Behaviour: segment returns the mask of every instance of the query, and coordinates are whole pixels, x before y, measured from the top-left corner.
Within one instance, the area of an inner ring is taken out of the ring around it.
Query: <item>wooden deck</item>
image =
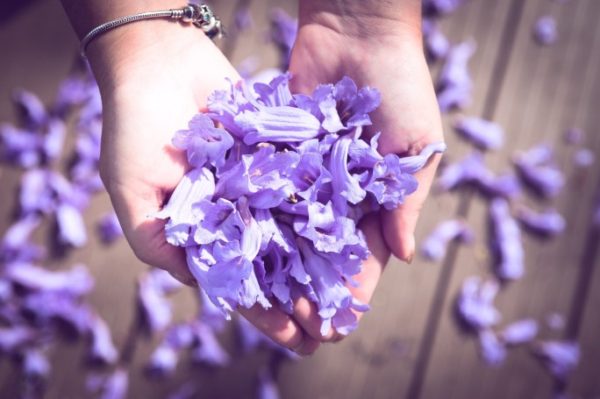
[[[525,234],[526,277],[503,288],[496,302],[503,316],[502,325],[530,316],[541,323],[540,339],[575,339],[581,344],[581,363],[568,382],[568,391],[575,399],[600,397],[600,278],[600,231],[591,224],[600,191],[600,158],[587,170],[578,169],[572,164],[573,148],[562,144],[565,129],[576,126],[586,131],[584,145],[600,157],[600,2],[596,0],[551,1],[547,0],[467,0],[465,5],[442,22],[442,28],[453,43],[474,38],[478,48],[469,66],[475,83],[473,105],[463,113],[488,118],[502,124],[508,136],[503,150],[486,154],[486,163],[497,172],[509,169],[512,154],[543,141],[554,145],[558,152],[558,161],[568,180],[558,199],[541,203],[554,206],[567,218],[567,232],[554,240],[542,240]],[[416,240],[424,237],[440,221],[460,215],[478,232],[475,246],[451,246],[443,262],[431,264],[418,257],[411,267],[392,259],[360,329],[340,344],[326,346],[309,359],[281,364],[278,380],[282,398],[461,398],[551,398],[554,382],[528,348],[510,349],[506,362],[498,367],[485,366],[478,354],[476,338],[459,330],[453,311],[456,296],[464,278],[471,275],[491,275],[490,261],[485,241],[487,202],[469,190],[431,197],[424,209]],[[156,342],[133,333],[135,278],[147,268],[134,258],[124,240],[107,249],[94,240],[86,247],[68,254],[67,258],[53,260],[51,266],[70,265],[78,261],[86,263],[98,281],[91,301],[110,325],[117,345],[131,349],[129,398],[162,398],[185,381],[193,381],[205,398],[253,398],[256,368],[268,361],[264,353],[243,357],[226,369],[210,371],[180,367],[176,377],[162,381],[144,378],[143,366]],[[22,8],[9,19],[0,18],[0,121],[9,121],[13,118],[9,95],[12,87],[24,87],[39,93],[44,100],[52,101],[59,80],[67,74],[78,44],[57,1],[41,0]],[[268,8],[278,5],[294,15],[296,2],[268,0],[237,0],[250,3],[256,27],[249,33],[231,35],[223,45],[235,66],[251,54],[259,55],[262,68],[276,65],[276,52],[264,41]],[[51,355],[54,367],[46,398],[85,398],[81,360],[82,345],[63,345]],[[7,228],[12,213],[20,171],[0,165],[0,233]],[[542,15],[553,15],[557,20],[559,35],[557,44],[541,47],[532,40],[532,25]],[[472,149],[451,131],[450,124],[457,114],[445,115],[448,147],[447,161],[459,160]],[[13,398],[18,390],[17,373],[6,360],[0,364],[0,398]],[[196,311],[191,291],[176,295],[176,318],[189,318]],[[111,206],[105,194],[95,197],[85,219],[90,227]],[[553,311],[564,315],[567,322],[563,331],[552,331],[545,327],[544,318]],[[237,1],[213,1],[224,20],[231,20]],[[432,65],[432,75],[439,69]]]

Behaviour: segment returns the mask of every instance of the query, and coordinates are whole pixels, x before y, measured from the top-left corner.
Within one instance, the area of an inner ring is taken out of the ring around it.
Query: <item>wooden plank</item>
[[[563,192],[556,201],[545,201],[544,206],[554,204],[569,222],[567,232],[558,239],[541,243],[535,238],[524,236],[527,272],[523,279],[507,286],[499,296],[497,303],[506,323],[525,317],[533,317],[541,321],[552,311],[567,313],[579,271],[572,263],[584,252],[582,237],[586,235],[595,186],[597,171],[589,171],[583,176],[571,166],[572,150],[562,144],[563,131],[574,124],[584,127],[597,126],[598,120],[594,110],[600,91],[593,80],[598,67],[598,53],[592,50],[599,46],[598,31],[591,33],[589,27],[594,26],[593,17],[598,11],[598,2],[582,1],[568,6],[540,1],[526,3],[522,22],[518,27],[518,39],[498,105],[492,117],[504,126],[510,138],[503,151],[487,156],[488,164],[497,171],[504,170],[511,154],[518,149],[525,149],[541,141],[553,143],[558,151],[558,159],[569,180]],[[456,259],[456,266],[445,301],[444,312],[434,345],[433,355],[425,381],[422,397],[429,398],[442,397],[548,397],[553,383],[527,349],[521,348],[510,351],[506,364],[498,369],[484,367],[477,353],[475,339],[460,332],[452,316],[456,296],[464,277],[471,275],[490,275],[489,260],[478,260],[484,243],[487,208],[483,201],[473,200],[469,212],[469,221],[476,229],[481,242],[473,248],[461,248]],[[559,43],[551,47],[539,47],[531,39],[532,26],[536,18],[547,13],[557,16],[560,35]],[[540,338],[556,338],[547,328],[542,328]],[[597,142],[588,142],[596,152],[600,149]]]
[[[600,202],[600,181],[595,173],[589,180],[591,186],[596,181],[596,190],[592,197],[595,202],[594,207],[586,212],[582,210],[580,217],[580,223],[586,225],[592,222],[584,241],[585,247],[579,258],[574,259],[574,264],[580,268],[578,279],[569,308],[570,312],[567,327],[564,335],[566,339],[577,340],[581,348],[581,361],[568,386],[568,393],[574,397],[596,397],[600,395],[600,382],[597,377],[597,371],[600,367],[600,345],[598,345],[598,334],[600,330],[600,317],[598,310],[600,303],[600,256],[598,243],[600,242],[600,227],[598,223],[596,213]],[[585,138],[585,146],[596,149],[594,153],[598,156],[599,139],[597,133],[598,119],[597,115],[586,128],[587,134]],[[587,82],[585,86],[586,93],[591,91],[596,95],[589,100],[593,104],[598,104],[600,100],[600,83],[595,73],[591,72],[586,76]],[[600,51],[597,45],[593,50],[596,63],[590,67],[599,69],[598,60]],[[583,107],[578,107],[577,111],[582,112]],[[598,169],[595,163],[594,168]]]

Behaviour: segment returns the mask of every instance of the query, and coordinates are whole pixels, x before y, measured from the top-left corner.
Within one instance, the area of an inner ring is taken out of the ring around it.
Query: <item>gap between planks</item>
[[[416,399],[420,397],[423,384],[434,344],[444,305],[447,296],[451,278],[455,268],[458,249],[458,244],[452,244],[449,248],[448,253],[442,264],[442,270],[436,285],[436,289],[425,327],[425,334],[420,344],[414,371],[407,393],[407,398]],[[501,43],[491,80],[490,87],[486,96],[482,116],[488,119],[492,117],[496,108],[516,39],[517,29],[511,29],[512,24],[517,21],[516,26],[520,25],[524,6],[524,2],[517,0],[513,0],[504,26]],[[472,190],[461,194],[460,203],[456,214],[463,219],[467,218],[471,204],[475,195]]]

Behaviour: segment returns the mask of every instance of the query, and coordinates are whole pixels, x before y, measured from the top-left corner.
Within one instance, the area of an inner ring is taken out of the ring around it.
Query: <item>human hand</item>
[[[359,87],[370,86],[379,89],[382,97],[381,106],[371,114],[373,124],[367,131],[367,135],[381,131],[378,150],[384,154],[415,155],[428,144],[443,140],[440,114],[429,72],[422,49],[420,22],[420,0],[397,0],[389,2],[367,1],[324,2],[316,0],[301,0],[298,35],[291,55],[292,91],[310,93],[319,83],[336,82],[344,76],[352,77]],[[410,263],[415,251],[414,232],[420,210],[428,194],[440,158],[436,155],[426,167],[416,174],[420,186],[398,209],[369,215],[363,219],[362,224],[372,256],[363,264],[363,269],[356,279],[361,285],[351,289],[355,297],[363,303],[369,303],[391,251],[397,257]],[[319,335],[320,320],[314,307],[304,306],[296,317],[300,324],[314,339],[323,340]]]
[[[103,104],[103,132],[100,165],[101,175],[129,244],[138,258],[148,264],[168,270],[177,280],[195,286],[195,280],[188,270],[184,250],[170,245],[165,240],[164,221],[151,217],[162,207],[189,167],[184,153],[177,150],[171,144],[174,132],[187,127],[188,122],[197,112],[205,107],[209,94],[228,85],[226,77],[234,81],[240,80],[238,74],[212,42],[199,30],[189,27],[184,28],[170,21],[158,21],[127,25],[106,33],[88,46],[88,56],[101,91]],[[304,332],[291,317],[278,309],[264,310],[258,305],[250,309],[239,308],[240,313],[273,340],[302,354],[310,353],[319,345],[315,341],[304,339]]]

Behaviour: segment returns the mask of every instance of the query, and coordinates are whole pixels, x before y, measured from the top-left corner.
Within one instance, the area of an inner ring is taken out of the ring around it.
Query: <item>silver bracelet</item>
[[[186,6],[178,9],[173,9],[145,12],[123,17],[101,24],[90,31],[82,40],[80,46],[80,54],[85,58],[85,54],[86,48],[93,39],[102,34],[114,28],[133,22],[141,20],[163,18],[168,18],[181,21],[187,23],[191,23],[195,26],[203,30],[206,35],[210,38],[219,37],[223,34],[223,28],[220,20],[214,14],[208,5],[203,4],[199,5],[190,3]]]

